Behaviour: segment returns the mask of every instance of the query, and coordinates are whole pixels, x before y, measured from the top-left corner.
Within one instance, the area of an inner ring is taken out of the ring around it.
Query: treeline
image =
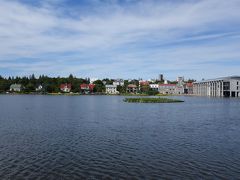
[[[72,86],[72,92],[79,92],[79,85],[85,83],[89,84],[89,79],[87,79],[77,78],[72,75],[68,75],[70,76],[66,78],[62,77],[50,77],[42,75],[37,78],[36,78],[34,74],[27,77],[28,76],[20,77],[14,77],[2,78],[4,77],[0,76],[0,92],[4,92],[9,91],[11,84],[20,84],[24,87],[21,91],[26,93],[29,92],[34,92],[39,85],[42,85],[43,87],[43,91],[50,92],[48,93],[53,93],[60,92],[60,88],[59,88],[62,83],[70,83]]]
[[[76,93],[80,91],[80,85],[83,84],[88,84],[90,83],[90,79],[86,79],[74,77],[71,73],[68,77],[49,77],[44,75],[40,75],[37,79],[33,73],[32,75],[28,76],[18,77],[20,76],[4,78],[0,74],[0,93],[8,92],[10,90],[10,86],[13,84],[20,84],[23,88],[21,89],[21,93],[25,93],[36,92],[36,88],[40,85],[44,87],[42,88],[41,92],[44,93],[57,93],[61,92],[60,87],[61,84],[71,84],[71,92]],[[105,92],[105,84],[112,84],[114,81],[114,79],[110,79],[106,78],[102,80],[97,80],[93,82],[95,86],[93,91],[101,93]],[[126,92],[126,88],[129,83],[131,83],[126,80],[124,82],[124,86],[118,86],[117,88],[120,93],[124,93]],[[138,81],[133,79],[132,83],[138,85]]]

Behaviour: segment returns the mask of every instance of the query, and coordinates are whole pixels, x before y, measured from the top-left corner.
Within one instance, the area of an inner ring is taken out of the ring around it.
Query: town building
[[[96,84],[81,84],[80,87],[80,91],[85,94],[92,93],[94,89],[95,85]]]
[[[159,93],[162,94],[175,94],[176,88],[176,84],[160,84],[159,87]]]
[[[207,96],[226,97],[240,97],[240,76],[228,76],[230,77],[225,77],[214,79],[205,80],[193,83],[193,93],[196,95],[203,96]]]
[[[105,86],[106,88],[106,93],[109,94],[119,94],[119,92],[117,90],[117,86],[115,85],[107,85]]]
[[[184,77],[183,76],[179,76],[178,78],[177,76],[177,81],[178,83],[182,83],[184,81]]]
[[[66,93],[71,91],[71,84],[65,83],[66,84],[62,84],[60,85],[60,89],[62,92],[66,92]]]
[[[164,80],[164,84],[168,84],[168,80]]]
[[[139,83],[139,91],[144,92],[148,91],[149,89],[149,82],[144,80],[140,80]]]
[[[181,94],[184,94],[184,86],[181,84],[176,84],[175,90],[174,94],[179,94],[177,95]]]
[[[140,80],[139,83],[140,86],[149,86],[149,82],[145,80]]]
[[[159,81],[164,81],[164,79],[163,74],[159,74]]]
[[[158,91],[159,89],[159,84],[150,84],[149,86],[151,90]]]
[[[42,91],[43,90],[43,86],[42,85],[38,85],[35,90],[38,91]]]
[[[114,81],[113,84],[113,85],[118,86],[124,86],[124,80],[120,79],[118,79]]]
[[[138,90],[138,87],[137,86],[133,84],[129,84],[127,87],[127,92],[130,93],[136,94]]]
[[[193,83],[186,83],[184,86],[184,94],[193,94]]]
[[[10,91],[16,92],[20,92],[22,89],[23,88],[21,84],[12,84],[10,87]]]

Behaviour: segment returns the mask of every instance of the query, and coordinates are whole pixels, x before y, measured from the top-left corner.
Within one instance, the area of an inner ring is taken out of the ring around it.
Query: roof
[[[95,86],[95,84],[89,84],[89,89],[93,89]]]
[[[159,84],[148,84],[151,86],[159,86]]]
[[[137,88],[137,86],[133,84],[130,84],[126,87],[131,88]]]
[[[20,84],[13,84],[9,87],[12,89],[13,88],[21,88],[23,86]]]
[[[161,84],[158,86],[164,86],[162,87],[167,86],[176,86],[176,84]]]
[[[69,88],[70,89],[71,88],[71,84],[64,83],[66,84],[62,84],[61,83],[60,88]]]
[[[192,87],[193,85],[193,83],[187,83],[186,86],[188,87]]]
[[[144,86],[145,85],[149,85],[149,82],[147,81],[140,81],[139,84]]]
[[[83,88],[89,88],[89,85],[87,84],[81,84],[80,87]]]
[[[202,83],[212,81],[221,81],[224,80],[222,81],[226,80],[230,80],[235,79],[236,80],[240,80],[240,76],[228,76],[226,77],[222,77],[213,79],[209,79],[195,82],[193,83]]]
[[[115,85],[106,85],[106,88],[117,88],[117,86]]]

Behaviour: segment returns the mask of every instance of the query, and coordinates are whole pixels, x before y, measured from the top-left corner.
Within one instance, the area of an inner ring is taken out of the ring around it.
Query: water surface
[[[106,179],[110,178],[123,179],[158,179],[162,178],[195,179],[235,179],[240,177],[240,98],[175,97],[186,101],[184,103],[168,104],[136,104],[123,102],[124,97],[116,96],[58,96],[0,95],[0,179],[87,179]]]

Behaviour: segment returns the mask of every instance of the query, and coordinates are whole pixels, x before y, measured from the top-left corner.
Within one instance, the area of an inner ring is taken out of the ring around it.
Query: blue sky
[[[0,75],[6,76],[27,75],[34,73],[38,75],[43,74],[51,76],[68,76],[70,73],[78,77],[142,78],[144,79],[155,78],[161,73],[167,78],[173,80],[178,76],[197,79],[197,80],[232,75],[240,75],[240,0],[234,0],[108,0],[11,0],[0,0]]]

